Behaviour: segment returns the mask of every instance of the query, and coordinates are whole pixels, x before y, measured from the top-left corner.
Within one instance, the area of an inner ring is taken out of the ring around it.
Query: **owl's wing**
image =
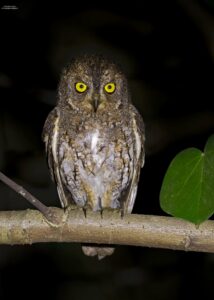
[[[137,192],[137,188],[141,169],[144,165],[144,161],[145,151],[144,147],[145,139],[145,133],[143,120],[141,116],[134,106],[131,105],[131,107],[130,111],[132,115],[132,130],[134,138],[134,153],[135,153],[133,169],[133,173],[132,177],[131,182],[126,195],[126,199],[124,205],[124,212],[131,213],[133,208]]]
[[[55,107],[49,114],[45,122],[42,134],[42,138],[45,143],[45,146],[48,164],[50,171],[52,180],[56,182],[57,188],[58,193],[62,207],[67,207],[68,203],[65,193],[65,189],[62,181],[59,169],[58,154],[58,141],[60,113],[57,107]]]

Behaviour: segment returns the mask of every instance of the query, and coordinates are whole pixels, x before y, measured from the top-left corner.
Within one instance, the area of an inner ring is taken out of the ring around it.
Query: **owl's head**
[[[83,56],[73,60],[67,68],[63,72],[59,86],[59,104],[68,105],[74,110],[86,112],[94,112],[98,113],[104,111],[106,109],[120,109],[124,104],[126,105],[129,100],[128,93],[127,81],[125,76],[117,65],[100,56]]]

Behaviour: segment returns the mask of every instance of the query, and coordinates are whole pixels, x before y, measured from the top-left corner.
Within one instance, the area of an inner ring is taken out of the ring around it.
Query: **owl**
[[[58,90],[58,99],[56,107],[51,111],[46,120],[42,135],[45,143],[48,163],[52,179],[55,181],[60,201],[63,208],[73,204],[83,208],[101,212],[106,209],[120,210],[123,214],[132,212],[136,196],[140,170],[144,164],[144,144],[145,138],[143,118],[132,104],[126,78],[118,65],[100,56],[90,55],[85,55],[76,58],[63,70]],[[106,246],[82,246],[83,252],[90,256],[96,256],[100,259],[113,253],[114,248]]]

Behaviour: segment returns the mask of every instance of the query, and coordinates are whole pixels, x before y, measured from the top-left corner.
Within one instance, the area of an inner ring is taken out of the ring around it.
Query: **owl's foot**
[[[120,214],[122,220],[124,216],[124,209],[122,209],[124,208],[120,209]]]
[[[101,218],[103,218],[105,214],[111,214],[113,216],[118,216],[122,219],[124,215],[124,210],[120,208],[113,208],[107,207],[109,208],[104,208],[100,211],[101,215]]]
[[[120,208],[116,208],[104,207],[106,208],[103,208],[99,209],[93,211],[95,212],[99,212],[101,217],[101,219],[103,219],[105,214],[111,214],[113,216],[120,216],[121,220],[124,216],[124,210]],[[90,211],[90,212],[92,211],[91,207],[86,205],[87,206],[85,206],[81,208],[84,214],[85,218],[87,218],[87,212]]]
[[[87,211],[91,211],[91,207],[87,204],[86,204],[81,208],[84,214],[85,218],[87,218]]]
[[[84,207],[82,208],[85,218],[87,217],[87,209]]]

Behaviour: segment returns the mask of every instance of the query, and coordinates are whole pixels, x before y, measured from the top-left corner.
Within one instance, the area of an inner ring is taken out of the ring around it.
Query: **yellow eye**
[[[110,94],[114,92],[116,88],[116,87],[115,83],[111,82],[107,84],[106,84],[104,88],[106,92]]]
[[[80,93],[82,93],[86,91],[87,87],[87,85],[85,83],[81,82],[77,82],[75,85],[76,91]]]

